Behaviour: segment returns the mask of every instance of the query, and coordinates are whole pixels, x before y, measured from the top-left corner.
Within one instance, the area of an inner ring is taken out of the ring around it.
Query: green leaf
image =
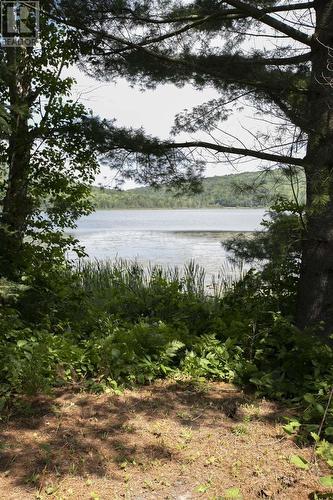
[[[333,427],[327,427],[325,430],[325,435],[328,436],[333,436]]]
[[[311,404],[315,404],[316,403],[316,399],[315,398],[312,394],[308,393],[303,396],[303,397],[305,401]]]
[[[25,340],[18,340],[17,342],[17,346],[20,348],[22,348],[26,346],[27,345],[27,341]]]
[[[316,442],[318,443],[320,441],[320,437],[317,433],[313,432],[309,433],[311,434],[311,436],[315,441]]]
[[[309,468],[309,463],[303,458],[297,455],[292,455],[290,458],[290,463],[298,468],[302,469],[303,470],[308,470]]]
[[[321,477],[320,480],[319,479],[321,485],[325,487],[329,487],[329,488],[333,487],[333,476],[324,476],[326,477]]]
[[[325,410],[323,406],[324,405],[322,405],[318,403],[315,406],[316,409],[319,414],[322,415],[324,414]]]
[[[45,488],[45,493],[48,495],[53,495],[59,488],[59,486],[57,485],[50,485]]]
[[[301,426],[300,422],[296,421],[297,420],[293,420],[286,424],[287,425],[283,426],[283,430],[288,434],[291,435],[297,432],[300,426]]]
[[[196,487],[195,491],[199,493],[206,493],[210,487],[210,483],[204,483],[206,484],[202,484]]]
[[[229,499],[242,500],[243,497],[239,488],[235,487],[233,487],[226,490],[225,490],[224,494],[225,498],[229,500]]]

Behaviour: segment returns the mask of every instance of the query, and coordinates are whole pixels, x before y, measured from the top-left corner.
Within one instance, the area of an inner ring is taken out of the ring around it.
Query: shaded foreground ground
[[[212,383],[203,387],[184,382],[160,382],[136,391],[127,391],[122,396],[108,395],[100,396],[72,391],[60,391],[52,397],[43,397],[22,401],[14,415],[0,425],[0,498],[8,500],[43,499],[147,499],[224,499],[227,488],[239,488],[244,500],[263,498],[294,500],[311,498],[311,492],[324,491],[319,485],[318,478],[327,472],[317,463],[308,471],[299,470],[288,462],[294,453],[310,460],[311,449],[298,449],[295,443],[284,436],[281,428],[286,409],[274,403],[254,400],[228,384]]]

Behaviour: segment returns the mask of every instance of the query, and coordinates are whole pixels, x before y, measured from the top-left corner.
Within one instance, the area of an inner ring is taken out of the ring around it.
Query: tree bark
[[[7,48],[7,55],[8,72],[6,76],[10,100],[10,125],[11,129],[7,151],[8,165],[8,177],[5,197],[3,201],[3,209],[0,221],[0,275],[12,279],[16,279],[24,268],[24,237],[31,208],[28,191],[29,169],[32,141],[30,137],[28,120],[30,115],[29,102],[30,83],[29,78],[25,79],[19,74],[18,63],[18,51],[23,49]]]
[[[320,0],[315,2],[316,16],[316,29],[312,44],[312,77],[309,92],[308,107],[310,127],[306,164],[307,194],[307,230],[304,236],[302,255],[301,275],[299,286],[297,320],[298,326],[302,329],[320,324],[324,335],[328,339],[333,332],[333,85],[332,81],[333,77],[332,67],[333,59],[333,1]]]

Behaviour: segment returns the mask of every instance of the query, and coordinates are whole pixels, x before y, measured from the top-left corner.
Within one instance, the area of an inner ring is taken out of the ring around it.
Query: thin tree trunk
[[[19,76],[18,61],[18,51],[23,49],[7,48],[7,64],[8,72],[7,79],[10,101],[11,130],[7,152],[8,164],[8,177],[5,196],[3,202],[3,209],[0,221],[0,275],[12,279],[18,277],[24,267],[24,237],[31,208],[28,192],[28,182],[31,147],[31,140],[29,136],[29,103],[28,97],[30,89],[30,82],[26,82]]]
[[[323,333],[326,338],[333,333],[333,86],[332,82],[333,42],[333,1],[325,1],[321,0],[315,2],[317,21],[317,29],[313,38],[312,75],[311,85],[309,93],[309,113],[310,123],[312,127],[309,136],[306,171],[307,185],[307,231],[304,238],[301,274],[298,302],[298,326],[302,329],[306,327],[321,324]]]

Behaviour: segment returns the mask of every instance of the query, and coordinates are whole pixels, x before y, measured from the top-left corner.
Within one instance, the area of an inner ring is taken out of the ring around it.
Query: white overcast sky
[[[76,68],[72,68],[66,73],[75,78],[77,82],[72,93],[75,98],[79,97],[86,107],[92,110],[94,114],[107,119],[117,119],[117,125],[138,128],[143,127],[148,134],[164,139],[168,138],[176,114],[184,110],[218,97],[218,93],[212,88],[206,88],[201,92],[188,85],[180,89],[170,84],[159,86],[154,90],[141,91],[137,88],[133,88],[124,80],[119,80],[114,83],[96,81],[80,71]],[[249,116],[250,110],[241,112],[237,111],[227,122],[223,122],[222,126],[225,131],[232,134],[242,141],[248,142],[253,140],[245,128],[255,133],[258,128],[263,128],[253,116]],[[258,169],[258,160],[253,160],[234,167],[225,163],[216,165],[208,164],[206,169],[205,176],[220,175]],[[106,185],[111,185],[113,176],[110,169],[103,166],[101,174],[95,181]],[[224,142],[240,145],[237,141],[226,136]],[[204,141],[212,139],[203,133],[198,133],[195,137],[201,137]],[[191,136],[183,133],[178,139],[191,140]],[[132,187],[133,183],[126,183],[126,187]]]

